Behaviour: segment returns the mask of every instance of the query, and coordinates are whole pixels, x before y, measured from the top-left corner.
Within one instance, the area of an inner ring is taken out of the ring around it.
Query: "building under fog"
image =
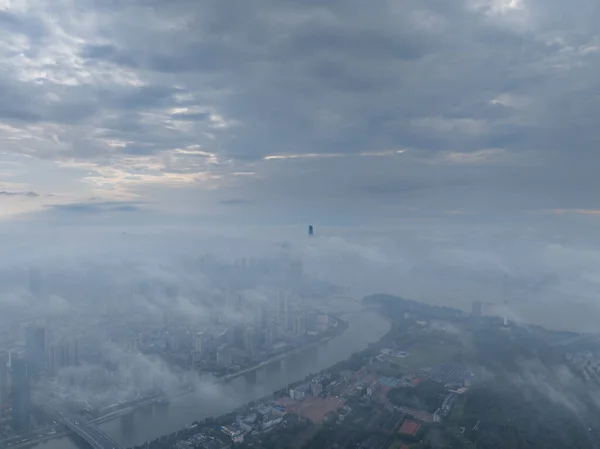
[[[4,351],[0,351],[0,417],[4,416],[9,407],[9,400],[8,396],[9,390],[9,378],[8,365],[9,357],[8,352]]]
[[[277,312],[277,318],[280,324],[284,331],[290,331],[292,326],[291,307],[291,295],[288,293],[280,292],[278,293]]]
[[[12,367],[12,425],[14,430],[22,432],[29,429],[31,409],[30,386],[30,378],[27,361],[24,357],[20,356],[12,359],[11,363]]]
[[[73,337],[62,337],[54,340],[49,343],[47,349],[47,366],[48,370],[51,374],[55,374],[63,368],[71,366],[77,366],[79,363],[79,342],[77,338]]]
[[[35,326],[29,326],[26,330],[26,359],[28,366],[29,375],[35,377],[40,375],[45,370],[46,356],[46,331],[43,327]]]
[[[306,325],[307,319],[307,311],[296,311],[294,315],[293,322],[293,334],[300,335],[305,334],[307,329]]]
[[[193,348],[193,350],[196,355],[200,355],[204,352],[205,340],[205,336],[203,332],[199,332],[194,335]]]
[[[41,272],[39,268],[33,268],[33,267],[29,269],[28,278],[29,289],[31,294],[36,297],[41,294],[41,287],[42,283],[41,278]]]
[[[250,358],[254,358],[258,352],[259,342],[259,334],[254,326],[246,326],[244,333],[244,348]]]

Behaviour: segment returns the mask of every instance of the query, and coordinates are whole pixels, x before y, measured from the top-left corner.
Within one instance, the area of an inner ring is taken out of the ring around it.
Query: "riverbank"
[[[347,321],[339,317],[332,315],[329,317],[334,320],[336,324],[334,329],[321,337],[307,344],[284,351],[262,362],[234,373],[217,377],[216,380],[219,383],[232,381],[239,377],[285,359],[309,350],[324,344],[331,340],[340,336],[348,329],[349,325]],[[89,421],[94,424],[98,425],[119,419],[132,414],[139,410],[152,406],[158,402],[154,397],[134,404],[130,404],[125,407]],[[22,449],[32,447],[51,440],[66,437],[72,434],[70,430],[59,431],[55,428],[56,433],[49,435],[44,435],[38,438],[29,438],[24,435],[21,439],[27,438],[27,441],[6,447],[13,449]],[[193,386],[178,393],[169,395],[168,400],[174,400],[192,394],[196,391]]]
[[[348,327],[344,332],[307,350],[287,355],[285,362],[274,363],[270,366],[263,365],[256,368],[257,376],[240,376],[227,382],[219,382],[201,381],[194,392],[173,397],[169,405],[164,407],[149,407],[137,410],[123,419],[114,419],[100,425],[101,429],[125,447],[143,446],[146,441],[151,441],[185,428],[191,422],[224,415],[246,404],[285,388],[289,385],[302,380],[307,376],[322,371],[360,351],[379,340],[389,330],[389,323],[378,314],[361,306],[357,300],[345,301],[338,299],[330,303],[321,300],[321,305],[328,304],[327,313],[335,316],[347,323]],[[43,443],[36,449],[78,449],[77,445],[67,438],[62,438]]]
[[[270,390],[267,394],[244,403],[234,409],[220,415],[214,416],[208,416],[201,420],[196,420],[187,424],[183,427],[169,434],[163,435],[142,445],[131,446],[127,449],[156,448],[170,447],[178,441],[191,437],[195,434],[204,426],[208,426],[214,429],[217,429],[224,425],[229,425],[235,416],[248,414],[257,407],[257,404],[263,404],[288,395],[289,389],[307,382],[307,380],[318,374],[333,373],[344,369],[344,364],[350,360],[360,356],[371,349],[373,344],[378,344],[392,332],[392,322],[389,318],[382,315],[379,308],[372,307],[363,307],[363,310],[375,313],[388,324],[387,331],[380,335],[376,341],[372,341],[365,347],[358,351],[353,352],[346,358],[329,365],[318,371],[308,373],[306,376],[297,379],[293,382],[287,383],[283,389],[278,389]],[[350,325],[344,320],[340,319],[340,323],[344,322],[346,326]]]
[[[314,341],[298,347],[285,351],[257,364],[232,374],[216,377],[222,381],[228,381],[273,363],[284,359],[292,355],[303,352],[320,345],[340,335],[348,329],[348,323],[340,318],[335,316],[330,317],[335,320],[337,324],[334,332],[329,333]]]

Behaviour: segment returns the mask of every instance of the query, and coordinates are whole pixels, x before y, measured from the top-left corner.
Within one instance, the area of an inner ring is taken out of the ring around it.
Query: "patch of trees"
[[[427,380],[412,388],[402,388],[402,387],[391,389],[388,393],[387,397],[394,405],[407,407],[430,412],[434,412],[442,403],[447,393],[443,384]]]
[[[522,332],[516,334],[506,332],[502,329],[486,329],[473,332],[473,345],[476,352],[476,361],[482,365],[497,371],[515,371],[519,369],[519,362],[526,360],[536,359],[548,366],[562,362],[563,354],[561,349],[552,346],[542,339]]]
[[[518,387],[505,383],[499,383],[491,387],[476,388],[468,393],[460,424],[466,428],[465,435],[475,442],[478,449],[531,449],[596,448],[600,446],[593,420],[585,416],[585,410],[576,411],[560,403],[552,401],[549,397],[538,392],[535,388],[522,386]]]
[[[462,311],[453,308],[441,306],[434,306],[395,296],[386,294],[375,294],[363,298],[363,303],[370,305],[379,305],[385,314],[394,319],[398,319],[402,318],[405,312],[412,313],[417,315],[422,318],[445,320],[448,319],[461,319],[466,316]]]
[[[300,434],[313,425],[308,420],[296,420],[292,422],[286,421],[286,426],[280,425],[271,432],[249,437],[242,443],[235,444],[235,449],[251,449],[255,448],[266,449],[284,449],[293,447],[299,435]]]

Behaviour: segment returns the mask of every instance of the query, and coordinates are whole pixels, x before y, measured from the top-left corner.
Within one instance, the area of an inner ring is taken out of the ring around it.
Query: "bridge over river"
[[[78,435],[90,445],[94,449],[122,449],[124,448],[96,426],[80,416],[69,415],[53,408],[47,406],[46,409],[56,419]]]

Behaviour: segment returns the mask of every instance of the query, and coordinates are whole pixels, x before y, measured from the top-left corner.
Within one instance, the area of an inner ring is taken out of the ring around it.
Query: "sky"
[[[408,0],[254,1],[128,0],[119,2],[84,0],[0,0],[0,143],[0,220],[25,222],[56,221],[113,224],[294,224],[355,225],[392,223],[414,219],[457,220],[494,220],[508,217],[516,221],[593,220],[600,214],[596,114],[600,60],[600,10],[593,0]]]
[[[106,263],[128,259],[151,261],[214,251],[227,258],[277,252],[284,241],[311,272],[362,294],[384,291],[426,301],[468,308],[474,299],[500,303],[509,294],[513,316],[554,326],[596,330],[600,281],[600,186],[597,125],[600,61],[600,9],[593,0],[343,0],[318,1],[308,0],[118,0],[0,0],[0,215],[1,271],[10,278],[12,267],[38,266],[44,271],[78,269],[77,264],[100,257]],[[314,224],[317,238],[307,242],[307,224]]]

